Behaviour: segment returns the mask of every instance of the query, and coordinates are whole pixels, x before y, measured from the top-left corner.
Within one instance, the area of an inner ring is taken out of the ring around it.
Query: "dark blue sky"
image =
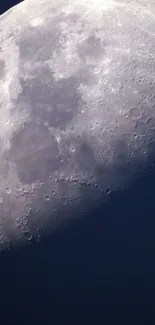
[[[101,206],[90,215],[74,223],[71,227],[56,235],[51,239],[44,239],[38,244],[33,243],[28,247],[12,253],[5,253],[0,256],[0,324],[7,324],[82,325],[90,324],[97,325],[155,325],[155,201],[154,197],[155,189],[155,171],[148,169],[141,175],[140,179],[135,181],[126,192],[112,194],[109,203]],[[1,5],[1,13],[13,5],[10,1],[5,0],[5,4]]]
[[[2,14],[13,6],[23,1],[21,0],[13,0],[15,1],[9,0],[4,0],[6,1],[1,1],[0,6],[0,14]]]
[[[126,192],[113,194],[109,203],[101,206],[90,215],[74,223],[71,227],[56,235],[51,239],[43,239],[38,245],[34,243],[28,247],[9,254],[4,253],[1,257],[1,291],[3,314],[3,323],[30,324],[50,324],[67,325],[74,324],[78,325],[91,324],[120,325],[155,324],[154,310],[155,306],[155,220],[154,195],[155,173],[147,170],[140,178],[134,182]]]

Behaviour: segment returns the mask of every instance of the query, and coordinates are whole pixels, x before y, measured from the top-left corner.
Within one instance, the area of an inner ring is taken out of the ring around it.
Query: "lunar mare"
[[[28,242],[33,238],[38,240],[42,234],[52,233],[56,228],[91,211],[102,201],[106,201],[112,192],[122,189],[128,185],[146,165],[154,161],[153,154],[155,146],[155,84],[154,73],[155,69],[154,48],[155,22],[154,18],[155,6],[153,2],[137,1],[89,0],[78,1],[74,0],[45,1],[27,0],[14,7],[0,17],[0,249]]]

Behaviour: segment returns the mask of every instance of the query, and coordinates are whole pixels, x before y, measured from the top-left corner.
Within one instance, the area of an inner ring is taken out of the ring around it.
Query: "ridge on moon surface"
[[[108,199],[113,191],[122,190],[130,184],[145,167],[153,162],[153,156],[155,136],[155,88],[154,73],[155,69],[154,48],[155,21],[151,10],[155,8],[154,2],[137,1],[91,0],[87,1],[69,0],[49,1],[26,0],[8,11],[0,17],[0,234],[0,245],[2,250],[6,247],[17,245],[28,242],[33,238],[37,239],[42,234],[52,233],[58,227],[95,209],[100,202]]]

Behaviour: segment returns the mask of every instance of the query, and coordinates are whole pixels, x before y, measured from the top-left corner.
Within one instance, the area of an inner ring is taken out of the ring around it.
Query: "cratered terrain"
[[[153,0],[134,0],[128,1],[110,0],[27,0],[23,3],[11,9],[0,17],[0,247],[1,251],[0,258],[0,324],[87,325],[139,325],[154,324],[155,280],[155,220],[154,213],[155,155],[155,55],[155,5]]]
[[[11,9],[1,16],[0,21],[0,246],[2,250],[8,247],[40,239],[43,234],[48,235],[65,226],[74,219],[84,216],[109,199],[114,192],[126,189],[145,167],[152,164],[155,139],[155,67],[154,46],[155,22],[153,13],[155,6],[153,1],[87,0],[32,1],[27,0]]]

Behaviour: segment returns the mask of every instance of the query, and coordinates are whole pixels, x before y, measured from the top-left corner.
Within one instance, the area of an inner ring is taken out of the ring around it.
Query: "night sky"
[[[154,191],[155,175],[153,171],[145,171],[130,187],[126,192],[112,194],[109,203],[100,207],[90,215],[76,222],[69,228],[49,239],[44,239],[38,244],[34,243],[30,246],[12,253],[3,253],[1,257],[1,289],[3,321],[12,324],[14,319],[17,324],[77,324],[101,324],[105,325],[144,324],[154,324],[155,317],[154,313],[155,301],[155,234]]]
[[[12,7],[13,6],[14,6],[19,3],[23,1],[21,0],[13,0],[15,1],[9,0],[3,0],[5,1],[1,1],[0,6],[0,14],[2,14]]]
[[[2,253],[0,257],[0,324],[5,324],[84,325],[88,324],[99,325],[155,325],[155,198],[155,170],[147,168],[130,186],[127,191],[110,194],[110,201],[105,205],[100,205],[96,211],[82,219],[75,222],[67,229],[51,238],[43,238],[39,244],[33,243],[28,247],[13,252]],[[5,5],[1,6],[1,14],[14,4],[9,1],[5,0]]]

